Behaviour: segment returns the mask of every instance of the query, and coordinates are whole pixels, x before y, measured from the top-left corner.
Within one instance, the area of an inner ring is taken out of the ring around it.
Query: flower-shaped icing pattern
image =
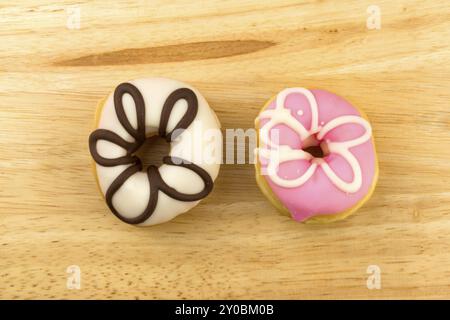
[[[201,178],[204,185],[202,191],[192,194],[183,193],[170,186],[163,180],[158,167],[151,165],[146,168],[150,192],[147,206],[141,214],[133,218],[129,218],[120,213],[113,204],[113,197],[128,179],[143,169],[141,161],[134,153],[143,145],[146,138],[145,125],[145,115],[146,111],[145,102],[141,93],[137,87],[130,83],[122,83],[114,90],[114,106],[117,117],[121,125],[132,138],[134,142],[129,142],[113,131],[104,129],[98,129],[91,133],[89,140],[89,146],[92,157],[98,165],[106,167],[120,167],[124,165],[129,165],[115,178],[106,191],[105,198],[110,209],[122,221],[132,224],[144,223],[154,212],[158,202],[159,191],[176,200],[190,202],[201,200],[211,192],[213,185],[213,181],[207,171],[190,161],[176,157],[170,156],[163,157],[163,163],[166,165],[182,167],[191,170]],[[197,114],[198,104],[196,95],[191,89],[181,88],[172,92],[165,101],[162,109],[158,131],[160,136],[171,142],[186,129],[190,126]],[[170,115],[176,103],[181,99],[187,100],[187,110],[173,129],[168,133],[167,126]],[[102,156],[97,148],[97,142],[102,140],[106,141],[124,150],[126,154],[111,158]],[[133,100],[136,113],[136,125],[132,124],[125,111],[123,103],[124,94],[129,94]]]
[[[373,147],[371,126],[350,104],[338,96],[322,90],[309,90],[302,88],[290,88],[282,91],[260,114],[258,119],[260,127],[260,142],[258,153],[262,171],[273,191],[300,221],[312,215],[319,214],[332,214],[352,206],[363,197],[372,181],[375,164],[375,156]],[[303,149],[314,145],[319,145],[327,152],[323,158],[316,158]],[[336,205],[322,206],[317,194],[327,195],[329,201]],[[309,202],[315,198],[320,202],[317,206],[308,202],[305,206],[305,197]]]

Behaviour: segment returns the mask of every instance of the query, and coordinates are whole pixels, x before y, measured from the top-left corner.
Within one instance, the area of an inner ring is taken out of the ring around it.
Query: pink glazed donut
[[[329,222],[343,219],[354,212],[368,200],[374,191],[378,176],[378,164],[371,126],[364,114],[341,97],[323,90],[310,90],[302,88],[289,88],[282,91],[275,97],[269,100],[254,122],[259,134],[256,162],[256,180],[264,195],[282,212],[291,216],[297,221],[320,222]]]

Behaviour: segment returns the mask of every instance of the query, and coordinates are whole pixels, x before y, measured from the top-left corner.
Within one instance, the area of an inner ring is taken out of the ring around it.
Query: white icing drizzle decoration
[[[311,91],[303,88],[289,88],[284,90],[277,95],[275,108],[263,111],[257,119],[269,119],[269,121],[260,128],[260,135],[261,143],[264,147],[258,149],[259,155],[269,160],[267,168],[267,173],[273,182],[282,187],[289,188],[295,188],[301,186],[313,176],[318,167],[321,167],[332,183],[341,190],[348,193],[355,193],[361,188],[362,182],[362,174],[359,162],[349,149],[366,142],[371,138],[371,126],[365,119],[359,116],[351,115],[346,115],[338,117],[325,124],[321,122],[319,127],[318,114],[318,106],[314,96]],[[315,134],[318,140],[322,140],[326,134],[335,128],[343,124],[360,124],[365,130],[364,134],[359,137],[348,141],[338,142],[326,141],[329,152],[341,155],[347,161],[351,168],[353,173],[353,180],[349,182],[344,181],[335,173],[324,159],[320,158],[315,158],[310,154],[300,149],[293,149],[288,145],[281,145],[274,143],[269,135],[270,130],[276,125],[283,124],[289,127],[298,134],[302,141]],[[307,99],[309,103],[311,111],[311,128],[308,130],[298,121],[292,116],[290,110],[284,107],[285,100],[288,95],[293,93],[299,93],[304,95]],[[278,175],[278,168],[281,163],[294,160],[308,160],[312,163],[303,175],[294,179],[284,179]]]

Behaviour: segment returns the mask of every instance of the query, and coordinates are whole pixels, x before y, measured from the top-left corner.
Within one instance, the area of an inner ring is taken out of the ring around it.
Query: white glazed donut
[[[200,200],[208,195],[218,174],[222,155],[222,138],[219,121],[205,99],[195,88],[179,81],[162,78],[135,79],[121,84],[108,96],[98,112],[96,130],[89,136],[89,148],[95,162],[95,173],[100,188],[111,211],[124,222],[136,225],[153,225],[168,221],[196,206]],[[144,172],[140,160],[135,154],[147,138],[158,134],[170,143],[170,154],[163,159],[163,164],[158,168],[151,165]]]

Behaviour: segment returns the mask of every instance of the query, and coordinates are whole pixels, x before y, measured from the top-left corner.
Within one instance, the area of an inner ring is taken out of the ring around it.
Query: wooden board
[[[450,298],[450,4],[445,1],[246,1],[112,1],[110,6],[104,1],[20,1],[3,0],[0,9],[0,298],[110,298],[153,299],[180,298]],[[380,180],[372,199],[350,219],[332,225],[314,226],[299,224],[277,213],[256,187],[252,165],[223,165],[213,194],[192,211],[169,223],[145,229],[125,225],[111,215],[99,194],[91,171],[87,140],[92,128],[95,104],[121,81],[144,76],[165,76],[192,83],[206,96],[225,128],[249,128],[265,100],[287,86],[319,87],[338,93],[364,110],[372,121],[380,163]],[[81,289],[68,289],[66,268],[76,264],[81,270]],[[381,272],[381,289],[367,289],[368,265],[378,265]],[[367,29],[368,7],[374,3],[381,11],[381,29]],[[77,9],[82,22],[77,30]]]

